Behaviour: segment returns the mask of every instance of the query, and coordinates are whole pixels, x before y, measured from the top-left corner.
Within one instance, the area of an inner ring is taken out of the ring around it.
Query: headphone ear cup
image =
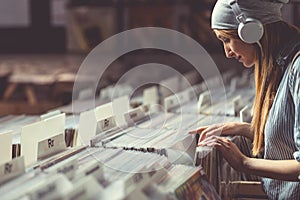
[[[250,44],[258,42],[262,37],[264,32],[263,26],[261,22],[255,19],[251,18],[247,18],[245,22],[246,23],[240,23],[238,27],[238,34],[241,40],[247,43],[251,43]]]

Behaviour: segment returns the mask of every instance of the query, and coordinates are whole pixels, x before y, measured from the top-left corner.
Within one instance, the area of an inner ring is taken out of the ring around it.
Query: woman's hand
[[[230,122],[226,122],[228,123],[216,124],[214,125],[201,127],[196,130],[191,131],[188,133],[193,134],[200,134],[199,141],[198,140],[199,143],[205,139],[205,138],[213,136],[231,136],[240,135],[248,138],[252,140],[253,140],[253,133],[251,130],[250,124],[248,123]]]
[[[300,169],[300,163],[294,159],[288,160],[275,160],[265,159],[251,158],[244,155],[235,144],[226,137],[215,136],[206,137],[199,145],[205,147],[211,147],[215,148],[222,153],[223,157],[226,159],[230,166],[239,171],[246,173],[263,177],[287,181],[299,181],[298,177]]]
[[[241,152],[236,145],[227,138],[213,135],[213,136],[206,137],[204,140],[199,143],[199,146],[213,147],[220,151],[229,164],[235,169],[239,171],[243,171],[244,167],[244,164],[247,158],[245,155],[241,153]]]

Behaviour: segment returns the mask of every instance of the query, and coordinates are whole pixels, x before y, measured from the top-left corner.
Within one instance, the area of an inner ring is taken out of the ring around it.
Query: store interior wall
[[[204,47],[215,62],[221,73],[232,68],[238,73],[246,69],[234,59],[227,59],[224,54],[221,42],[217,40],[210,28],[210,12],[216,0],[195,0],[185,1],[181,0],[171,1],[145,1],[137,0],[127,1],[123,0],[115,1],[108,0],[102,1],[91,0],[87,1],[73,0],[2,0],[0,8],[0,66],[2,71],[12,68],[21,71],[30,65],[33,71],[39,69],[42,64],[50,68],[69,67],[71,72],[76,72],[79,68],[87,54],[96,46],[106,39],[116,34],[133,28],[153,26],[167,28],[181,32],[191,37]],[[108,67],[103,81],[99,85],[99,89],[115,83],[125,72],[137,66],[148,63],[160,63],[172,67],[181,73],[194,69],[191,65],[177,56],[170,53],[154,50],[132,52],[119,58]],[[300,22],[300,1],[291,1],[283,9],[283,18],[287,21],[299,26]],[[5,76],[1,78],[2,82],[0,90],[2,96],[8,80]],[[50,98],[46,89],[42,88],[37,94],[46,98]],[[71,89],[67,95],[67,100],[63,100],[64,104],[70,101]],[[17,94],[14,98],[23,100],[24,96]],[[53,98],[58,98],[56,94]]]

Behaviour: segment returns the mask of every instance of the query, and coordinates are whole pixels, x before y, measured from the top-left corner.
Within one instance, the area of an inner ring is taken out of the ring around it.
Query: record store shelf
[[[249,120],[249,110],[254,93],[252,88],[249,84],[251,77],[247,73],[237,78],[233,72],[223,73],[227,103],[209,100],[210,92],[206,84],[210,82],[217,87],[211,88],[216,94],[222,93],[218,87],[220,80],[212,78],[204,83],[199,83],[191,73],[184,75],[194,85],[190,87],[183,85],[174,90],[176,94],[172,95],[162,87],[152,86],[143,90],[143,96],[130,100],[127,95],[132,93],[128,85],[119,86],[116,98],[111,102],[107,97],[111,96],[111,87],[104,88],[95,100],[87,99],[76,100],[72,105],[61,107],[39,116],[20,115],[16,116],[7,116],[0,118],[0,145],[2,149],[0,153],[0,187],[1,199],[177,199],[220,199],[265,198],[264,194],[259,191],[260,183],[248,182],[244,183],[239,180],[227,180],[220,164],[221,156],[214,150],[201,147],[197,147],[197,136],[188,134],[189,130],[206,125],[232,121]],[[165,85],[172,84],[174,79],[164,80]],[[156,104],[164,103],[164,109]],[[222,99],[218,95],[213,98]]]

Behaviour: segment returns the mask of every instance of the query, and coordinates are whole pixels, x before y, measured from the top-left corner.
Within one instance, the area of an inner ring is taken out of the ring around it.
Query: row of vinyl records
[[[189,130],[205,125],[240,120],[236,115],[238,111],[244,111],[253,97],[252,89],[247,86],[247,76],[241,76],[224,87],[228,99],[239,99],[225,109],[224,102],[208,101],[206,83],[197,84],[173,95],[164,98],[164,111],[158,106],[150,103],[159,100],[159,89],[155,86],[147,89],[144,93],[143,101],[148,103],[135,108],[131,108],[128,96],[122,96],[93,109],[88,108],[78,114],[66,115],[66,113],[58,110],[39,116],[8,116],[0,118],[1,127],[0,142],[1,149],[0,156],[0,184],[0,191],[4,199],[138,199],[219,199],[218,194],[217,181],[206,176],[215,173],[207,164],[211,150],[201,147],[197,147],[197,136],[188,134]],[[78,104],[90,105],[88,100]],[[221,90],[216,88],[214,92],[218,94]],[[214,98],[223,100],[217,94]]]

